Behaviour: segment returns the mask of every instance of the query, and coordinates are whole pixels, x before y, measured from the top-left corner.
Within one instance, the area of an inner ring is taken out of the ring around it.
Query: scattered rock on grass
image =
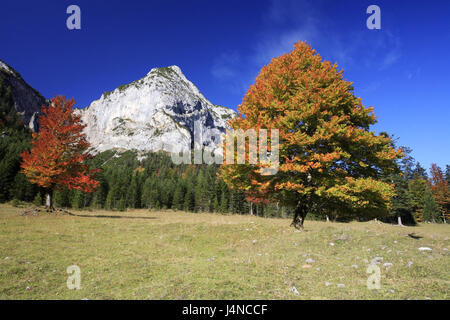
[[[337,284],[337,288],[341,288],[345,287],[345,284]]]
[[[291,290],[295,295],[299,295],[299,292],[295,286],[293,286],[292,288],[291,286]]]
[[[370,263],[371,264],[377,264],[381,263],[381,262],[383,259],[383,257],[376,257],[372,259]]]
[[[428,247],[421,247],[417,249],[420,251],[432,251],[432,249]]]

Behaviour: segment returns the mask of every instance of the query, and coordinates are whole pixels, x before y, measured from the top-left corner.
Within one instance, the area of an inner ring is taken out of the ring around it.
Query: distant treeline
[[[133,151],[120,152],[116,151],[107,151],[96,155],[91,161],[95,167],[102,169],[97,175],[100,185],[96,192],[86,194],[76,190],[56,190],[53,194],[54,204],[59,207],[75,208],[79,209],[90,208],[124,211],[128,208],[169,209],[197,212],[207,212],[249,214],[271,217],[286,217],[291,215],[291,209],[275,205],[257,205],[249,203],[244,194],[231,190],[217,174],[218,165],[175,165],[168,154],[163,152],[150,152],[143,155]],[[410,156],[411,150],[404,148],[406,155],[398,164],[399,172],[384,179],[395,185],[397,195],[392,201],[391,216],[384,220],[395,222],[398,216],[402,217],[403,222],[412,224],[416,221],[444,222],[449,219],[450,203],[448,186],[450,182],[450,165],[446,166],[445,172],[435,165],[429,170],[432,176],[428,177],[426,170]],[[12,201],[13,205],[18,205],[20,201],[31,202],[41,205],[45,190],[29,183],[24,175],[20,173],[20,154],[30,147],[31,133],[24,125],[19,114],[14,109],[10,89],[4,85],[0,76],[0,202]],[[308,218],[323,219],[327,214],[330,219],[345,220],[345,216],[337,216],[325,210],[322,216],[316,217],[310,214]]]

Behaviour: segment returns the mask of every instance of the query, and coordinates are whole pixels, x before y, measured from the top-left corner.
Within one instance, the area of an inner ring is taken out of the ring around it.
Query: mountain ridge
[[[93,153],[114,149],[120,150],[155,151],[179,152],[192,149],[195,139],[203,147],[215,150],[218,146],[223,134],[228,127],[227,121],[236,115],[235,111],[226,107],[211,103],[192,82],[188,80],[177,65],[167,67],[153,68],[143,77],[129,83],[121,85],[114,89],[103,93],[99,99],[93,101],[85,108],[76,108],[75,112],[81,115],[82,120],[86,125],[85,132]],[[5,87],[10,87],[15,109],[22,116],[25,125],[34,131],[38,131],[38,119],[41,113],[41,106],[50,103],[39,92],[28,84],[16,70],[0,59],[0,79]]]
[[[172,152],[186,150],[192,147],[195,131],[194,126],[197,122],[197,132],[202,138],[201,145],[214,149],[218,146],[220,136],[227,127],[226,121],[236,114],[233,110],[214,104],[207,100],[194,84],[186,78],[178,66],[173,65],[168,67],[153,68],[143,77],[127,84],[121,85],[111,91],[103,93],[101,97],[91,103],[88,107],[76,110],[81,114],[83,120],[87,125],[85,132],[95,151],[103,151],[111,149],[134,149],[142,151],[157,151],[162,150]]]
[[[41,107],[48,104],[48,102],[38,91],[28,84],[16,70],[8,65],[7,63],[0,59],[0,80],[2,80],[2,85],[10,88],[15,110],[22,115],[25,125],[33,131],[38,131],[38,119],[41,113]]]

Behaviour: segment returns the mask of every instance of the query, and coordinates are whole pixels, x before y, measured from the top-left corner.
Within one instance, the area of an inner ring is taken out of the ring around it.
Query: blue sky
[[[60,94],[75,98],[78,107],[87,106],[104,92],[143,77],[153,67],[177,65],[211,102],[235,109],[260,70],[272,58],[290,51],[296,41],[305,40],[326,59],[338,63],[346,79],[354,82],[355,92],[366,106],[374,106],[379,122],[373,130],[389,132],[399,138],[399,144],[413,148],[413,156],[428,169],[433,161],[442,167],[450,163],[450,2],[446,0],[423,1],[401,0],[380,1],[376,0],[322,0],[308,1],[296,0],[220,1],[216,0],[80,1],[41,1],[3,0],[0,5],[0,58],[19,71],[27,82],[48,98]],[[67,30],[66,25],[66,7],[76,3],[81,9],[81,30]],[[366,9],[371,3],[381,7],[381,30],[366,29]]]

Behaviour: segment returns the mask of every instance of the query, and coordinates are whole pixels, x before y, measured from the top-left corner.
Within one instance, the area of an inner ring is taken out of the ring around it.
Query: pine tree
[[[115,208],[114,197],[114,191],[111,189],[110,189],[107,195],[105,203],[105,209],[110,210],[114,209]]]
[[[397,161],[398,171],[388,176],[386,182],[394,183],[395,196],[391,198],[392,210],[391,208],[392,217],[388,217],[383,220],[390,222],[398,223],[399,225],[403,225],[403,223],[413,225],[415,224],[412,207],[412,201],[409,189],[409,181],[413,179],[415,175],[414,172],[414,160],[411,155],[412,149],[405,147],[401,147],[405,156]]]
[[[424,197],[425,191],[427,188],[427,181],[422,179],[410,180],[408,186],[409,192],[409,196],[411,199],[412,210],[414,217],[417,221],[423,221],[423,213]]]
[[[423,220],[429,222],[436,222],[439,220],[438,218],[440,214],[438,205],[437,204],[429,188],[427,187],[424,194],[423,215]]]
[[[150,193],[152,186],[152,180],[150,177],[145,180],[143,185],[142,187],[141,202],[142,206],[146,208],[150,208],[151,207],[150,198]]]
[[[173,206],[172,205],[173,194],[175,186],[172,180],[168,178],[163,181],[160,185],[160,199],[161,205],[165,208],[169,209]]]
[[[124,198],[121,198],[118,203],[117,209],[120,211],[125,211],[126,207],[125,205],[125,201]]]
[[[138,174],[134,174],[131,180],[131,183],[127,191],[126,201],[127,207],[134,208],[139,208],[140,206],[140,197],[141,199],[140,191],[139,178],[139,174],[137,173]]]
[[[95,192],[93,196],[92,206],[95,208],[104,208],[105,206],[106,200],[108,193],[108,183],[104,176],[105,175],[101,172],[102,173],[98,175],[99,186],[97,190]]]
[[[206,192],[207,187],[206,184],[206,180],[205,178],[202,170],[199,170],[195,184],[194,192],[195,198],[195,211],[205,211],[207,210],[209,206],[208,200],[208,195]]]
[[[419,179],[428,180],[428,175],[425,168],[422,167],[418,161],[416,164],[416,166],[413,172],[413,178],[415,179]]]
[[[178,183],[174,193],[173,202],[173,208],[179,210],[183,210],[184,205],[185,189],[182,183]]]
[[[237,214],[243,214],[248,212],[248,207],[246,204],[245,195],[243,192],[239,192],[235,191],[231,190],[233,191],[230,191],[231,196],[230,199],[230,209],[232,213]]]
[[[37,193],[33,201],[33,204],[37,206],[41,206],[42,204],[42,198],[40,193]]]
[[[67,190],[55,190],[53,193],[53,199],[56,206],[61,207],[69,207],[69,205],[71,202],[69,198],[69,191]]]
[[[184,202],[184,210],[187,211],[195,211],[195,196],[194,191],[192,185],[187,185]]]
[[[24,176],[19,173],[20,167],[20,154],[29,148],[31,139],[31,131],[25,126],[21,117],[15,109],[10,87],[4,79],[1,71],[0,74],[0,202],[4,202],[14,197],[21,200],[32,201],[36,193],[36,188],[33,189],[32,194],[24,194],[30,192],[29,184],[22,179]],[[27,192],[23,192],[21,188],[28,189]]]
[[[79,190],[74,190],[70,193],[72,193],[71,198],[72,198],[71,203],[72,208],[79,209],[85,208],[84,207],[84,194]]]
[[[11,187],[11,192],[17,199],[28,202],[32,202],[35,196],[38,193],[39,189],[37,185],[31,184],[23,173],[18,172],[15,177],[14,180],[13,184]]]
[[[230,196],[230,191],[225,184],[222,184],[221,197],[220,208],[220,212],[225,213],[229,212]]]

